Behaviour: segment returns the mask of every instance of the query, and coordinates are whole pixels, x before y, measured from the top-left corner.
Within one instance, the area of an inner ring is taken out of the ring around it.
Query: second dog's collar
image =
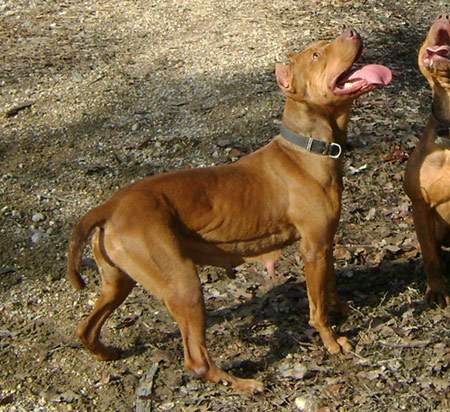
[[[439,145],[448,148],[450,148],[450,137],[449,139],[450,131],[450,124],[445,122],[442,122],[438,121],[436,128],[436,137],[434,142]]]
[[[328,143],[321,140],[315,139],[311,137],[307,137],[296,133],[289,129],[281,123],[280,132],[283,137],[289,141],[301,147],[310,152],[321,155],[330,157],[336,159],[340,157],[342,153],[342,148],[340,144],[332,142],[333,143]]]
[[[443,146],[446,148],[450,148],[450,138],[442,136],[437,136],[434,141],[434,143],[438,145]]]

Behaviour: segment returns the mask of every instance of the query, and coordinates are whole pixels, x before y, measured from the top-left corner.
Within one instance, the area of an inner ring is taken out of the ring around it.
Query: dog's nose
[[[447,20],[447,22],[450,18],[450,16],[448,15],[439,15],[438,20]]]
[[[342,34],[343,37],[353,38],[355,39],[359,39],[360,37],[356,30],[351,28],[346,28]]]

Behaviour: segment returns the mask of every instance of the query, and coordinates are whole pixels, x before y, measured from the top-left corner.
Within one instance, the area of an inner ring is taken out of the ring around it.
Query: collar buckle
[[[334,142],[329,144],[328,153],[328,155],[330,158],[337,159],[341,156],[342,152],[342,148],[340,144]],[[334,149],[338,150],[337,151],[334,155],[333,153]]]

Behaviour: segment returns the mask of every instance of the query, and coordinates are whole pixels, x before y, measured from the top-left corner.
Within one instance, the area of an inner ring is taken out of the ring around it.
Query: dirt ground
[[[405,162],[424,126],[430,108],[431,92],[416,68],[416,51],[434,17],[448,9],[448,1],[301,1],[99,0],[2,0],[0,10],[0,411],[125,411],[135,409],[137,388],[144,382],[153,384],[146,410],[167,411],[450,411],[450,309],[430,308],[423,301],[425,285],[422,263],[410,215],[410,204],[401,187]],[[137,287],[104,329],[103,339],[126,350],[124,359],[108,363],[97,362],[81,347],[74,335],[76,325],[94,303],[99,280],[91,259],[87,255],[83,272],[89,288],[76,293],[64,278],[67,243],[73,225],[83,213],[109,196],[116,189],[140,177],[180,167],[196,167],[231,162],[268,142],[277,132],[283,101],[274,78],[274,63],[285,61],[288,50],[299,50],[313,39],[336,37],[346,25],[357,29],[366,43],[362,61],[386,64],[396,72],[392,85],[362,97],[355,106],[349,130],[350,147],[345,153],[345,193],[335,252],[339,290],[352,307],[351,315],[336,327],[355,343],[352,354],[329,356],[308,324],[308,306],[302,269],[295,245],[287,249],[278,266],[286,283],[265,292],[263,268],[250,265],[239,268],[236,279],[229,281],[221,270],[205,267],[201,272],[209,318],[208,339],[212,354],[222,366],[238,375],[264,380],[267,390],[259,396],[238,396],[225,386],[210,385],[183,372],[181,338],[162,304]]]

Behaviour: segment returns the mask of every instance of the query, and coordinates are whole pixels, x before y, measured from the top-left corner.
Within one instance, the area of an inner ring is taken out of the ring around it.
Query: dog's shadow
[[[243,318],[242,322],[237,323],[238,327],[237,334],[240,340],[264,349],[258,352],[264,353],[256,359],[232,361],[224,365],[224,369],[232,369],[234,374],[244,377],[266,370],[268,365],[275,363],[298,351],[302,346],[308,350],[312,348],[325,351],[318,335],[309,325],[309,313],[305,283],[289,279],[286,283],[277,286],[263,294],[252,298],[240,304],[217,310],[208,313],[208,326],[211,327],[217,323]],[[345,275],[348,271],[337,271],[339,294],[344,301],[348,301],[357,310],[370,313],[389,300],[400,295],[412,287],[419,289],[422,294],[425,289],[425,276],[423,272],[421,257],[407,260],[385,261],[380,267],[358,267],[351,269],[351,277]],[[400,317],[405,312],[413,308],[416,316],[429,308],[424,302],[415,300],[411,303],[406,301],[402,304],[389,306],[383,312],[384,319],[377,319],[382,322],[394,317]],[[346,330],[345,335],[352,339],[356,338],[360,331],[366,330],[373,319],[364,318]],[[332,319],[333,323],[340,323],[346,319]],[[268,329],[274,332],[267,333]]]
[[[258,372],[266,371],[269,365],[275,364],[290,354],[313,350],[326,352],[317,333],[309,325],[309,309],[305,284],[291,276],[287,281],[263,293],[257,294],[241,303],[214,310],[208,310],[207,321],[210,348],[212,353],[216,352],[215,342],[220,339],[221,334],[228,334],[226,341],[238,340],[252,346],[255,354],[251,360],[245,354],[235,359],[231,359],[220,366],[238,376],[245,377],[253,376]],[[345,301],[349,302],[354,309],[369,314],[391,299],[397,297],[412,287],[419,290],[422,295],[425,289],[425,275],[423,271],[421,258],[415,258],[384,261],[380,266],[363,266],[351,268],[351,278],[349,274],[349,269],[337,270],[339,296]],[[177,340],[181,338],[178,330],[161,334],[160,330],[149,336],[139,336],[134,346],[123,352],[123,358],[144,354],[149,350],[148,341],[156,338],[155,344]],[[382,319],[377,315],[378,321],[383,322],[400,317],[405,312],[412,309],[418,315],[429,308],[422,300],[416,299],[411,303],[406,301],[402,304],[390,305],[384,309]],[[369,328],[373,319],[359,316],[356,324],[346,325],[345,335],[354,340],[360,332]],[[445,257],[449,264],[450,253]]]

